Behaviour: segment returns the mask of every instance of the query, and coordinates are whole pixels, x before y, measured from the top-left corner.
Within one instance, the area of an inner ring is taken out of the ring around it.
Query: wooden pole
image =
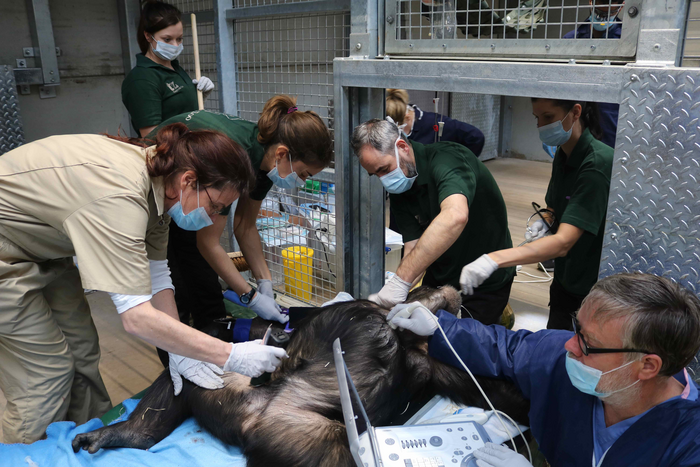
[[[194,53],[195,77],[199,81],[201,77],[199,51],[197,29],[196,20],[196,16],[193,12],[191,15],[191,23]],[[204,110],[203,96],[202,92],[198,90],[197,92],[198,102],[198,106],[199,110]]]

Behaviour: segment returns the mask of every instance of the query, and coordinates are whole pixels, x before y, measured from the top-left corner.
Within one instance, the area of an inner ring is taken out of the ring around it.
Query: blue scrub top
[[[441,310],[438,314],[440,324],[459,355],[476,375],[511,380],[530,403],[530,427],[543,453],[552,467],[591,466],[594,450],[593,426],[595,405],[598,398],[581,392],[572,385],[565,368],[566,351],[563,344],[574,335],[571,331],[545,330],[534,333],[524,330],[513,332],[499,325],[486,326],[472,319],[459,319]],[[700,465],[700,402],[674,397],[654,407],[628,427],[612,445],[601,463],[602,467],[647,467],[660,466],[687,467]],[[462,367],[447,345],[441,333],[437,333],[429,340],[429,355],[457,368]],[[695,382],[687,382],[696,388]]]
[[[481,153],[485,142],[485,137],[481,130],[471,125],[442,115],[429,112],[425,112],[416,106],[412,105],[415,115],[413,127],[408,137],[409,140],[426,145],[434,143],[436,133],[434,129],[435,122],[443,121],[444,123],[442,136],[439,141],[448,141],[458,143],[468,148],[472,153],[478,157]]]

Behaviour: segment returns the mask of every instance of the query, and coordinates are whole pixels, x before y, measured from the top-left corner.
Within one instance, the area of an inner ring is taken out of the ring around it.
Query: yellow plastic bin
[[[284,279],[286,292],[304,301],[310,301],[314,278],[312,269],[314,249],[306,247],[296,246],[283,249],[282,251]]]

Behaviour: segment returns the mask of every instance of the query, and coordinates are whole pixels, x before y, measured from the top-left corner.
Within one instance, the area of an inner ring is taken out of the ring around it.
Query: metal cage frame
[[[531,34],[518,34],[516,38],[455,38],[451,39],[429,38],[397,38],[407,32],[411,35],[412,30],[430,28],[430,26],[402,26],[402,20],[407,14],[398,10],[403,5],[420,4],[420,0],[387,0],[386,5],[385,45],[387,54],[422,56],[455,56],[511,58],[564,59],[594,60],[613,59],[629,61],[635,56],[639,37],[644,0],[626,0],[625,4],[621,38],[616,40],[602,39],[586,39],[572,40],[560,38],[536,38]],[[575,28],[583,24],[580,20],[567,23],[555,23],[558,27],[563,28],[567,26]],[[576,0],[576,6],[562,6],[561,9],[585,9],[589,4],[582,5]],[[410,12],[408,18],[421,14]],[[548,24],[543,22],[542,26],[546,28]],[[432,13],[425,16],[432,17]]]

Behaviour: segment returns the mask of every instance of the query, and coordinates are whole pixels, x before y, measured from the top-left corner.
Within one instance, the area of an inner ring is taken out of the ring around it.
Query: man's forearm
[[[431,223],[420,238],[413,249],[403,259],[397,270],[397,275],[404,280],[408,282],[412,282],[421,274],[453,244],[461,234],[466,224],[461,222],[459,216],[453,216],[451,210],[444,210]]]

